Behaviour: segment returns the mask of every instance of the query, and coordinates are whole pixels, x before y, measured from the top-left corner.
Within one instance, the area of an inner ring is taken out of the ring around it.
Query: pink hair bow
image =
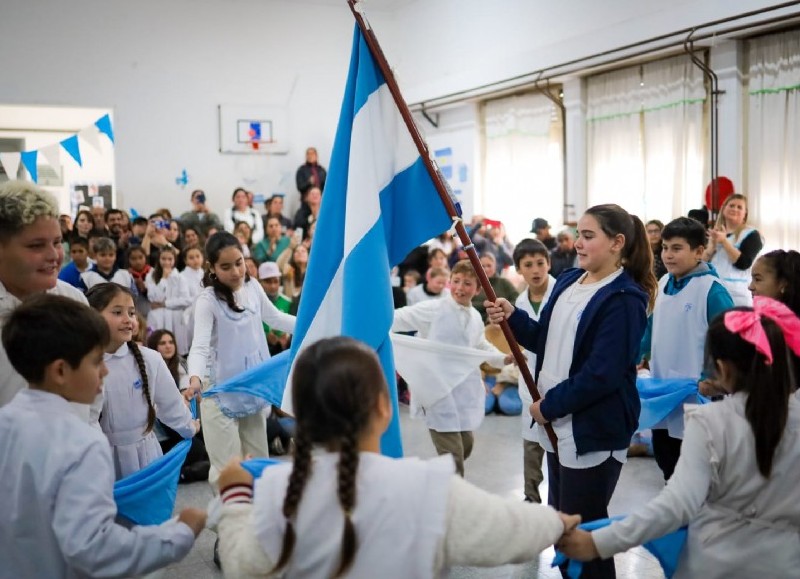
[[[730,311],[724,314],[724,324],[728,330],[739,335],[745,340],[755,346],[756,350],[764,355],[769,365],[773,362],[773,356],[767,336],[761,323],[762,316],[772,320],[780,327],[787,345],[796,355],[800,356],[800,319],[784,304],[776,300],[762,296],[755,296],[752,311]]]

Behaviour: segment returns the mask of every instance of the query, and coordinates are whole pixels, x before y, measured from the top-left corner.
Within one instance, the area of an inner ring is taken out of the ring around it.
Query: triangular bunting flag
[[[27,170],[30,175],[31,179],[34,183],[38,183],[37,161],[38,153],[37,149],[32,151],[21,152],[21,159],[23,164]]]
[[[60,153],[60,148],[58,144],[55,144],[39,149],[39,151],[48,163],[54,170],[59,175],[61,170]]]
[[[2,164],[7,176],[9,180],[16,180],[21,159],[20,153],[16,152],[9,152],[7,153],[0,153],[0,164]]]
[[[80,151],[79,141],[77,135],[73,135],[65,139],[60,142],[61,145],[80,166],[82,166],[82,161]]]
[[[94,124],[81,130],[78,134],[81,138],[94,148],[98,153],[102,153],[102,151],[99,139],[99,130]]]
[[[101,133],[107,135],[111,142],[114,143],[114,138],[113,131],[109,115],[107,113],[97,121],[96,120],[95,125]]]

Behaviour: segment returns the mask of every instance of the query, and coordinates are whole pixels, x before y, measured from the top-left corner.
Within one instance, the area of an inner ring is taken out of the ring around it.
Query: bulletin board
[[[279,106],[259,105],[248,106],[244,105],[219,105],[219,152],[227,154],[287,154],[289,149],[288,113],[286,107]]]

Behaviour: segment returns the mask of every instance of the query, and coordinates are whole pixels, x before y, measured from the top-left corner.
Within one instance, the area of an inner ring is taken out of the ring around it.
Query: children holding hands
[[[221,566],[230,577],[256,577],[273,572],[290,576],[407,578],[440,576],[452,565],[490,566],[529,561],[579,522],[579,517],[562,515],[548,506],[527,504],[494,496],[455,476],[450,456],[424,461],[414,458],[396,460],[380,455],[380,439],[391,418],[392,408],[380,363],[373,350],[351,338],[337,337],[319,341],[299,353],[293,376],[293,399],[297,422],[295,462],[268,467],[257,481],[234,460],[221,472],[219,480],[223,506],[219,525]]]
[[[800,355],[800,321],[783,303],[756,295],[753,307],[737,307],[718,316],[709,326],[706,344],[716,374],[715,380],[729,395],[720,401],[695,408],[686,414],[686,427],[680,458],[666,488],[654,499],[624,519],[594,532],[576,531],[563,537],[558,546],[569,557],[585,561],[600,557],[605,558],[688,525],[687,540],[680,557],[674,578],[795,577],[800,564],[797,538],[800,527],[800,496],[796,482],[800,476],[800,403],[795,395],[796,380],[791,369],[791,354]]]

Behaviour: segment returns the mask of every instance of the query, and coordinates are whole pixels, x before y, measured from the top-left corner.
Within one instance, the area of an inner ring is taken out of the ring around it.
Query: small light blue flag
[[[110,118],[109,114],[106,114],[94,123],[101,133],[105,134],[110,140],[113,145],[114,141],[114,136]]]
[[[264,406],[264,401],[271,405],[280,406],[289,372],[290,352],[286,351],[280,353],[264,362],[202,393],[203,398],[214,398],[220,408],[227,416],[236,417],[249,415]]]
[[[80,166],[82,166],[82,161],[80,151],[79,143],[77,134],[65,139],[60,142],[61,146],[67,151],[78,164]]]
[[[264,469],[281,463],[286,461],[281,461],[269,458],[258,458],[242,461],[241,466],[251,474],[254,479],[258,479],[262,474]]]
[[[671,533],[641,545],[656,558],[661,566],[667,579],[673,576],[677,568],[679,558],[687,538],[687,527],[683,527]],[[577,579],[581,576],[583,565],[580,561],[569,559],[561,552],[557,551],[551,567],[559,567],[568,561],[567,576],[571,579]],[[578,528],[587,531],[593,531],[607,526],[616,521],[621,520],[625,517],[619,516],[580,524]]]
[[[665,379],[645,378],[639,377],[637,383],[641,405],[638,431],[651,429],[665,419],[675,410],[680,407],[689,396],[695,393],[697,403],[704,403],[708,400],[698,394],[698,385],[696,380],[688,379]]]
[[[390,272],[414,248],[449,229],[452,223],[431,178],[361,32],[356,25],[353,40],[350,67],[330,164],[292,343],[292,360],[305,347],[323,338],[344,335],[363,341],[377,352],[383,368],[394,410],[391,424],[382,439],[381,448],[385,456],[402,457],[394,362],[389,335],[394,313]],[[292,415],[290,383],[284,394],[283,408]]]
[[[36,183],[38,182],[37,161],[38,153],[37,149],[32,151],[21,152],[21,160],[30,175],[33,182]]]
[[[158,525],[171,518],[174,508],[181,468],[191,448],[192,439],[185,439],[176,445],[166,454],[148,465],[143,469],[115,482],[113,493],[119,515],[138,525]],[[197,418],[197,400],[191,400],[190,407],[192,417]]]
[[[139,471],[116,482],[114,486],[114,498],[117,505],[119,515],[138,525],[158,525],[171,518],[174,508],[181,468],[191,447],[192,441],[188,439],[180,442],[166,454]]]

